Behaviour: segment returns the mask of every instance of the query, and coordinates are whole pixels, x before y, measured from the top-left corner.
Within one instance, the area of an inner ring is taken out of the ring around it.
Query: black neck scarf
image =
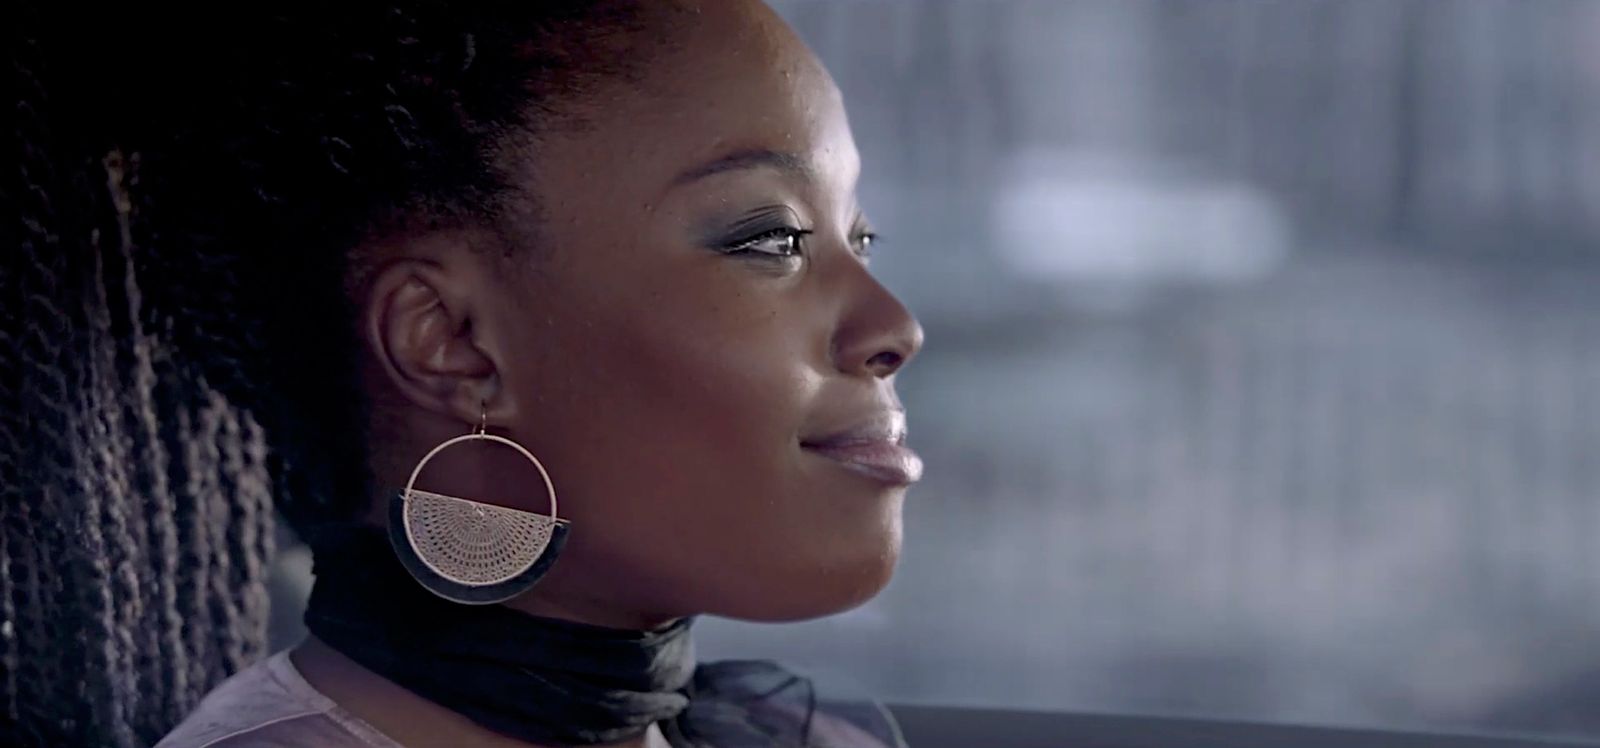
[[[439,598],[418,585],[403,568],[381,529],[360,526],[339,528],[313,539],[316,579],[304,620],[309,630],[325,643],[378,675],[498,733],[539,745],[590,746],[639,737],[655,722],[674,748],[865,748],[905,746],[891,718],[860,704],[819,704],[812,682],[768,661],[726,661],[696,665],[690,632],[692,617],[652,632],[612,629],[529,615],[500,605],[465,606]],[[854,728],[839,732],[846,721]]]
[[[491,730],[534,743],[582,746],[619,741],[642,734],[652,723],[675,719],[687,708],[695,668],[689,617],[660,630],[644,632],[612,629],[529,615],[500,605],[469,606],[452,603],[425,590],[405,572],[381,532],[361,528],[340,532],[335,540],[316,544],[316,580],[305,616],[306,627],[321,640],[368,669]]]

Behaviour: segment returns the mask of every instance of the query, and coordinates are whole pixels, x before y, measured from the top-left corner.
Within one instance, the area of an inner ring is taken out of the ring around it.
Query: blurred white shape
[[[1267,193],[1245,184],[1198,178],[1138,163],[1056,151],[1029,151],[1019,155],[1002,171],[992,213],[996,252],[1009,269],[1026,278],[1081,284],[1104,284],[1129,290],[1172,282],[1233,283],[1259,279],[1279,266],[1288,252],[1292,233],[1287,215]]]

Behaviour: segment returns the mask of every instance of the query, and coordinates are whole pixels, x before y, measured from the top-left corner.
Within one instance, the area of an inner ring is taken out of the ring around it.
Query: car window
[[[908,495],[905,551],[897,579],[881,598],[838,618],[780,628],[707,620],[700,648],[709,656],[776,656],[811,671],[833,688],[915,703],[1600,739],[1600,267],[1594,250],[1600,203],[1600,4],[1575,2],[1148,0],[788,0],[776,4],[817,49],[842,86],[866,165],[861,198],[883,234],[872,267],[923,319],[929,343],[899,379],[928,478]]]

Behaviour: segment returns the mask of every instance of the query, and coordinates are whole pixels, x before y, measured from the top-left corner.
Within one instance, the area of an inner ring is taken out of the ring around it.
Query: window
[[[1255,0],[788,0],[776,4],[817,49],[842,86],[866,165],[862,199],[886,236],[873,267],[922,317],[930,344],[899,380],[929,477],[908,496],[906,552],[896,582],[875,602],[837,618],[783,628],[705,620],[699,645],[704,656],[777,656],[836,690],[913,703],[1600,739],[1600,221],[1600,4],[1572,2],[1361,0],[1274,3]]]

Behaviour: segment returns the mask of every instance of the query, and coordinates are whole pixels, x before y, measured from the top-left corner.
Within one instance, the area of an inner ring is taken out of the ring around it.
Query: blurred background
[[[866,165],[861,198],[884,236],[873,266],[923,319],[929,345],[899,380],[928,476],[907,499],[907,548],[896,582],[872,604],[836,618],[779,627],[707,619],[698,626],[703,657],[773,657],[814,676],[830,693],[905,702],[1368,727],[1600,737],[1600,212],[1600,2],[1547,0],[780,0],[775,3],[819,52],[842,86]],[[282,555],[276,640],[292,641],[308,560],[295,548]]]

